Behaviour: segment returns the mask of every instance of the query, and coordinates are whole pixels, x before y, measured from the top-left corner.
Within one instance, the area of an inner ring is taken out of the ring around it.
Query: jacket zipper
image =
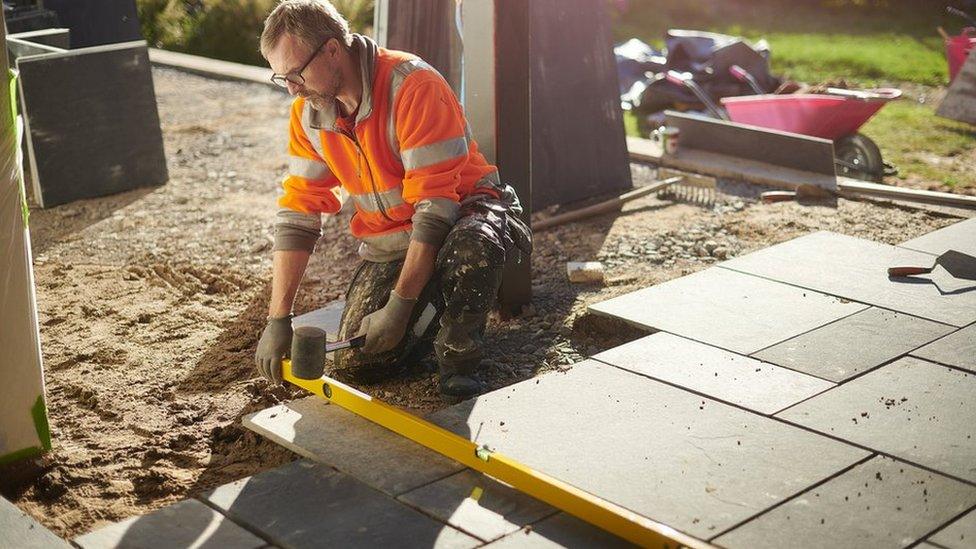
[[[353,130],[350,134],[343,131],[339,132],[350,138],[356,147],[360,157],[357,163],[357,176],[362,182],[362,171],[361,167],[363,162],[365,162],[370,180],[369,186],[374,198],[376,204],[381,214],[389,221],[395,221],[390,217],[386,211],[376,187],[371,168],[364,152]]]

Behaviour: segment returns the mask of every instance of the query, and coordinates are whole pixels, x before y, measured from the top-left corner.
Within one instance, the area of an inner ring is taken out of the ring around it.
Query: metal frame
[[[313,380],[300,379],[293,375],[290,360],[284,360],[282,366],[283,379],[324,399],[464,465],[506,483],[527,494],[640,546],[673,549],[678,547],[707,548],[711,545],[533,469],[485,446],[480,447],[467,439],[422,419],[377,400],[362,392],[326,376]]]

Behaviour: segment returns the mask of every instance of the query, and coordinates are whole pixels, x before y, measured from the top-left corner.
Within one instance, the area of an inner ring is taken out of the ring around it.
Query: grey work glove
[[[418,299],[409,299],[399,296],[395,291],[391,291],[389,298],[384,307],[364,317],[360,325],[359,335],[366,334],[366,340],[361,352],[369,354],[377,354],[391,350],[402,340],[406,332],[412,311]]]
[[[275,383],[282,383],[282,372],[281,365],[282,359],[290,349],[292,340],[292,314],[279,318],[270,318],[260,337],[255,355],[255,362],[258,372],[265,378]]]

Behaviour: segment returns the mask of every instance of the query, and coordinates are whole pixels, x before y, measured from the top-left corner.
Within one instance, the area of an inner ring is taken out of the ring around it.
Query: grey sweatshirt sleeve
[[[321,236],[321,214],[309,214],[287,209],[281,209],[276,214],[274,226],[274,251],[285,250],[303,250],[313,252],[317,241]]]
[[[417,202],[414,206],[415,212],[411,219],[413,226],[411,239],[433,245],[440,246],[455,223],[458,217],[460,207],[457,201],[444,198],[429,198]]]

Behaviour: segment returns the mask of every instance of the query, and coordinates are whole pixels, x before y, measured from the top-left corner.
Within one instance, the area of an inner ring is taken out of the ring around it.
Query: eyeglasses
[[[304,85],[305,79],[302,74],[307,67],[317,56],[320,52],[322,48],[333,37],[329,37],[317,47],[309,58],[300,68],[295,71],[290,72],[286,74],[281,74],[273,73],[270,79],[274,84],[283,88],[287,88],[288,83],[298,86]]]

